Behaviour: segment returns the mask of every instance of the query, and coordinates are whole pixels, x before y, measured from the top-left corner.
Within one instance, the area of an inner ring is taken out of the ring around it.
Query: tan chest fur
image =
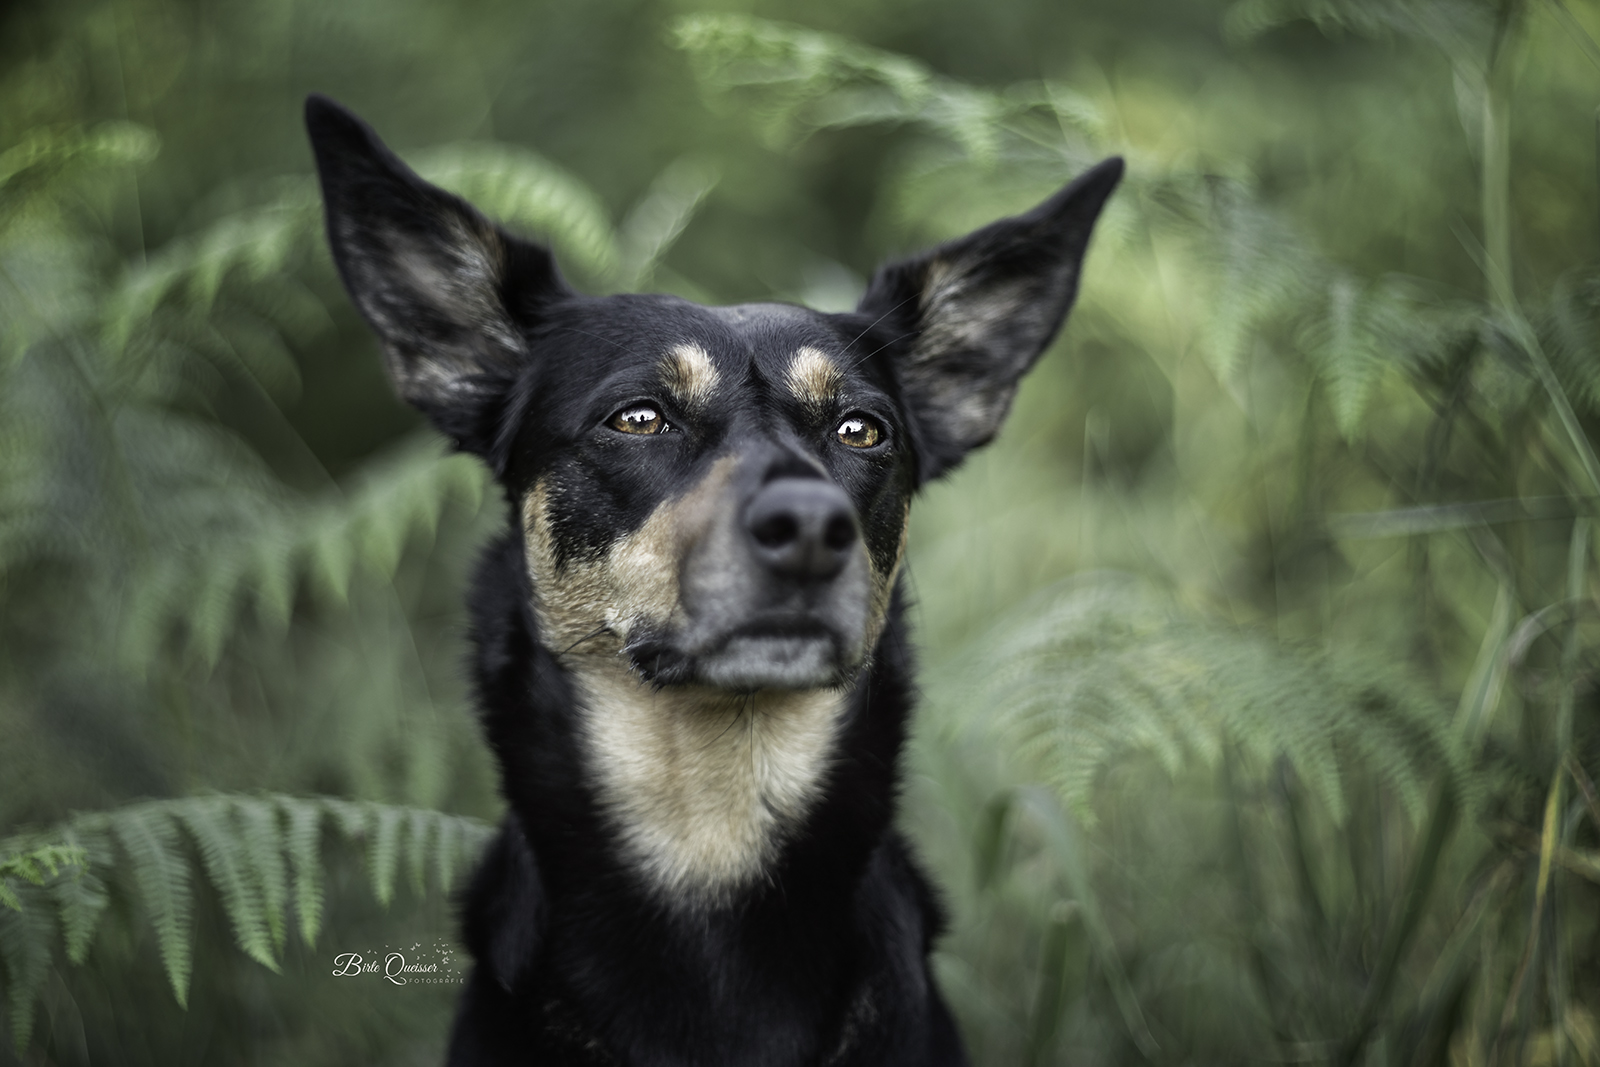
[[[579,675],[587,753],[602,801],[614,821],[630,861],[672,900],[709,902],[759,879],[789,831],[803,818],[822,789],[846,698],[836,691],[765,691],[744,696],[696,686],[657,690],[640,684],[630,671],[600,671]]]

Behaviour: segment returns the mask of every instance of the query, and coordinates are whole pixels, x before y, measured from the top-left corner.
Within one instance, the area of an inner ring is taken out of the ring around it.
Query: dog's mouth
[[[689,648],[665,634],[643,633],[632,635],[622,650],[642,679],[656,685],[701,684],[734,691],[823,688],[843,684],[859,665],[860,656],[838,632],[822,620],[807,616],[771,616],[750,620]]]

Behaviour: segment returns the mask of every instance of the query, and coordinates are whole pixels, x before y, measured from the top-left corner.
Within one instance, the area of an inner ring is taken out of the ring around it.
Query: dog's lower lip
[[[770,688],[791,689],[814,688],[831,684],[836,680],[840,665],[836,643],[829,634],[814,629],[804,634],[753,633],[741,630],[729,636],[715,653],[697,658],[697,673],[702,681],[721,688],[747,690]]]

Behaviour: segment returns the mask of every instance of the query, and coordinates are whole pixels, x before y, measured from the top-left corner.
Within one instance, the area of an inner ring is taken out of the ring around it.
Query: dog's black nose
[[[821,479],[785,477],[769,482],[754,496],[744,517],[756,557],[772,571],[784,577],[800,580],[827,580],[844,568],[858,535],[854,511],[849,499],[839,487]]]

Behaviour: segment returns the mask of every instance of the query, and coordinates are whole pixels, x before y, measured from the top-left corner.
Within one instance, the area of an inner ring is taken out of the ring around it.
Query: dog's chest
[[[697,686],[656,689],[640,684],[632,672],[606,671],[580,675],[577,680],[583,711],[585,755],[601,801],[616,830],[627,861],[671,900],[710,903],[758,880],[789,832],[803,819],[823,788],[847,698],[838,691],[768,691],[740,695]]]

